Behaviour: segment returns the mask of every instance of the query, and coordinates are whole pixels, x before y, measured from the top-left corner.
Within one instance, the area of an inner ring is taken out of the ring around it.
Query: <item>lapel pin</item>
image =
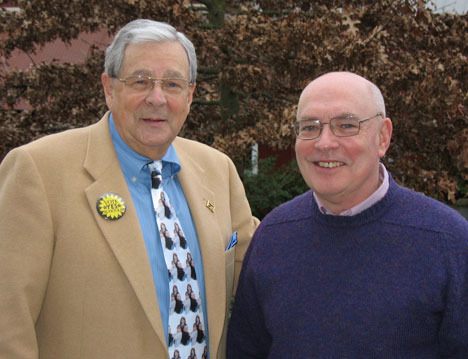
[[[205,200],[205,204],[208,209],[213,213],[214,213],[215,209],[215,204],[208,200]]]
[[[126,206],[124,201],[121,197],[116,194],[112,193],[104,193],[98,200],[96,206],[98,212],[104,219],[109,220],[116,220],[121,218],[124,214],[126,210]]]

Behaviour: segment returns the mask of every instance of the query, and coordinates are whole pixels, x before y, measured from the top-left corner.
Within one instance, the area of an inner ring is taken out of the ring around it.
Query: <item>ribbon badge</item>
[[[116,220],[121,218],[124,214],[126,210],[126,206],[124,201],[121,197],[116,194],[112,193],[104,193],[98,200],[96,206],[98,212],[104,219],[109,220]]]

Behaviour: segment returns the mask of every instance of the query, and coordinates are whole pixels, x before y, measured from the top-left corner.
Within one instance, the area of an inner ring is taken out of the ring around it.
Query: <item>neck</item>
[[[372,196],[379,188],[382,184],[384,180],[384,168],[380,165],[378,170],[377,175],[371,183],[367,185],[366,191],[360,194],[346,193],[339,193],[331,197],[324,198],[318,194],[314,193],[314,196],[319,206],[325,208],[325,212],[329,214],[338,215],[342,214],[346,211],[350,210],[364,202]]]

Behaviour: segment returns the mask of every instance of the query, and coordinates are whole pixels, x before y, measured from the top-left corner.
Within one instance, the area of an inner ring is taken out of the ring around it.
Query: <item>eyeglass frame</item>
[[[360,132],[361,127],[361,123],[368,121],[379,116],[384,117],[383,112],[379,112],[373,116],[369,117],[365,119],[361,120],[356,119],[358,126],[357,132],[355,134],[345,135],[337,135],[334,131],[334,127],[330,126],[330,124],[333,120],[340,119],[339,117],[329,119],[329,122],[320,122],[320,120],[303,120],[294,122],[292,126],[295,132],[296,138],[303,140],[314,140],[320,138],[323,131],[324,125],[329,125],[330,129],[334,136],[339,137],[352,137],[358,135]],[[304,121],[311,121],[320,125],[320,129],[319,133],[316,137],[310,138],[304,138],[300,137],[299,132],[299,127],[298,129],[299,124]]]
[[[115,79],[123,83],[130,88],[135,91],[143,93],[148,93],[152,91],[155,87],[157,82],[159,83],[163,92],[170,95],[179,95],[185,90],[194,85],[194,82],[187,80],[183,78],[155,78],[150,75],[146,75],[138,74],[139,75],[134,75],[124,78],[112,77]],[[187,86],[186,88],[182,88],[179,92],[174,93],[168,92],[164,90],[162,85],[166,82],[172,80],[183,81]],[[133,88],[126,83],[131,79],[135,79],[136,78],[145,79],[151,81],[152,85],[150,88],[143,90],[138,90]]]

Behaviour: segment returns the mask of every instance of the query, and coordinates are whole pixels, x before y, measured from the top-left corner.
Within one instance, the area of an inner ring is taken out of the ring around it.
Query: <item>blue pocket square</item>
[[[237,230],[236,232],[235,230],[231,236],[230,240],[225,250],[226,251],[230,250],[231,249],[237,244],[238,240]]]

